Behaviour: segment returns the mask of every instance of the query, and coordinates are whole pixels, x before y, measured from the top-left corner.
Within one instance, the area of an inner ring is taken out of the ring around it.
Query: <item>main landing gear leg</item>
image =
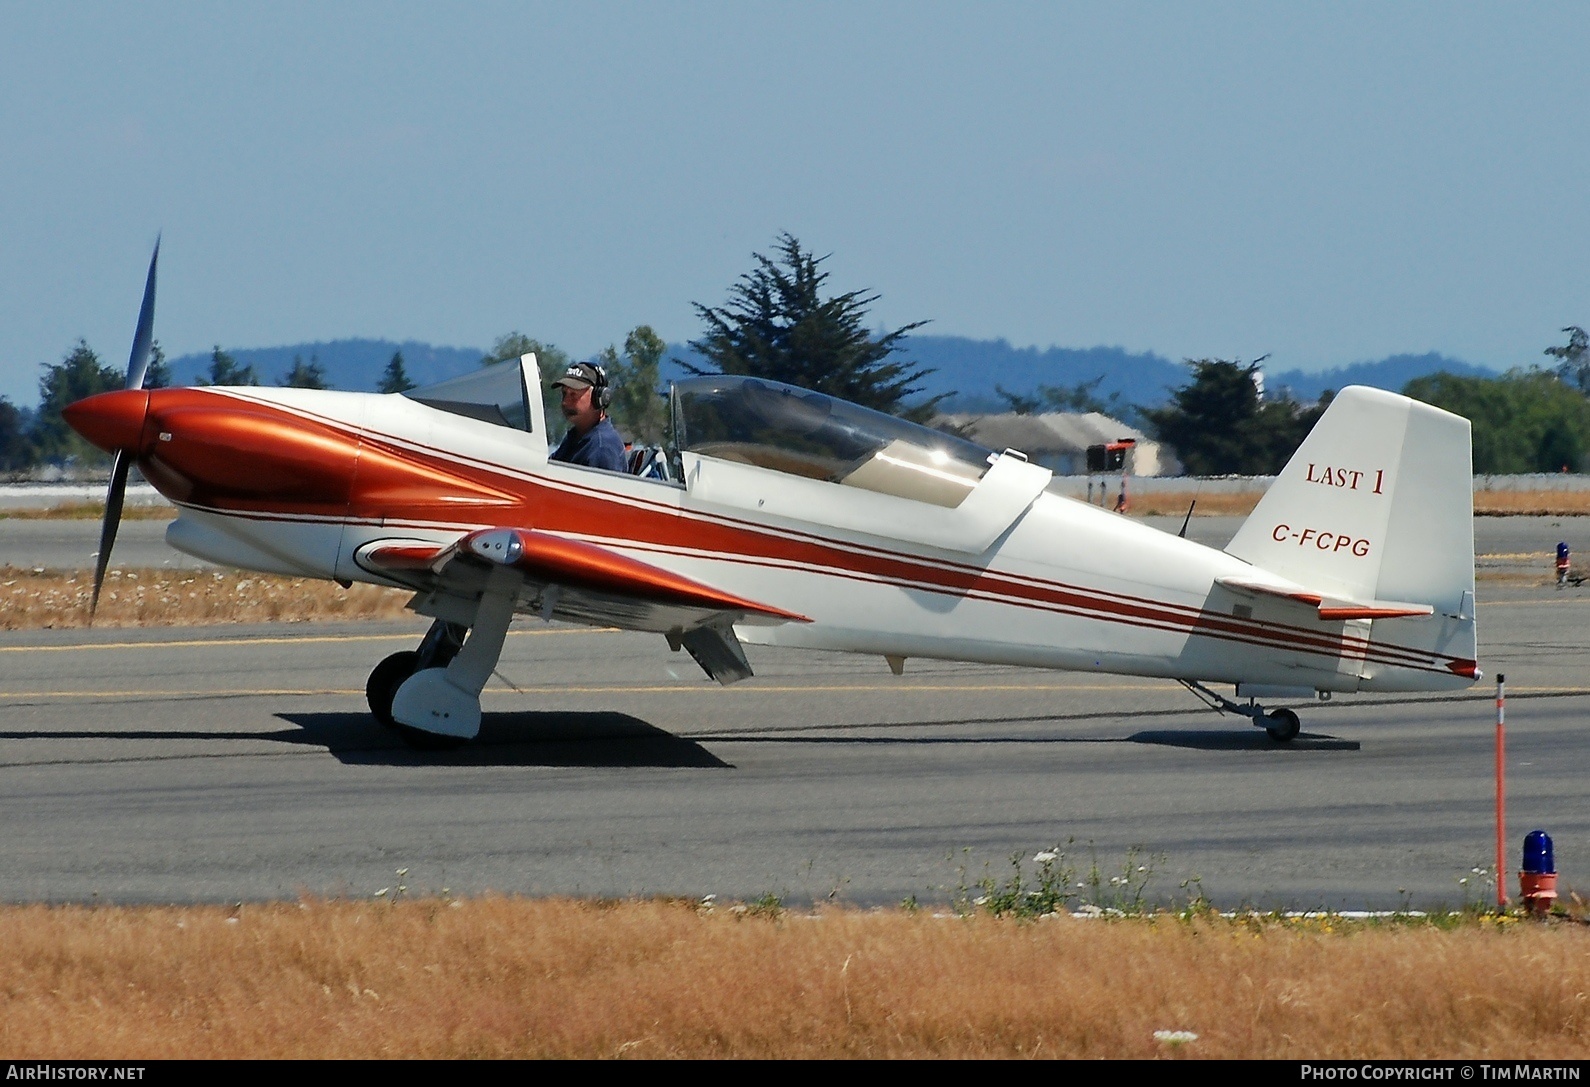
[[[1217,712],[1229,712],[1248,717],[1255,726],[1264,728],[1273,741],[1280,743],[1289,742],[1300,733],[1300,719],[1294,711],[1284,708],[1268,711],[1251,698],[1246,705],[1236,702],[1208,689],[1198,682],[1182,680],[1182,684]]]
[[[422,667],[398,686],[392,702],[391,715],[396,722],[432,735],[463,741],[477,736],[481,718],[479,696],[497,664],[509,624],[513,616],[523,578],[515,569],[503,565],[492,569],[480,599],[468,638],[445,666]]]

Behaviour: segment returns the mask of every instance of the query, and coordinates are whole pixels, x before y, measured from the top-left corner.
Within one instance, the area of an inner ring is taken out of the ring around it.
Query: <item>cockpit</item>
[[[672,449],[953,508],[974,489],[994,459],[992,452],[964,439],[821,394],[754,377],[721,375],[692,378],[672,384]]]
[[[966,440],[816,392],[750,376],[718,375],[689,378],[671,384],[670,433],[664,448],[632,450],[634,473],[665,482],[683,484],[683,453],[910,499],[953,510],[973,491],[997,458],[991,451]],[[534,419],[523,366],[507,361],[403,394],[436,409],[512,429],[531,432],[540,421]]]

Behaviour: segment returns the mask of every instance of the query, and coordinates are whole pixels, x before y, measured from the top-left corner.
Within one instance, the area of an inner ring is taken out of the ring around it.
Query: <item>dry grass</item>
[[[1569,516],[1590,514],[1590,491],[1544,491],[1534,492],[1512,491],[1481,491],[1475,493],[1475,514],[1481,516],[1504,516],[1523,515],[1546,516]]]
[[[1129,491],[1129,514],[1133,516],[1184,516],[1196,496],[1195,517],[1216,516],[1245,516],[1252,512],[1263,492],[1194,494],[1185,492],[1138,493]]]
[[[1122,921],[961,919],[895,912],[829,911],[813,917],[704,913],[685,903],[488,899],[386,903],[313,902],[222,908],[9,908],[0,913],[0,1052],[35,1058],[308,1057],[1121,1057],[1586,1058],[1590,1052],[1590,930],[1574,925],[1470,924],[1452,931],[1406,924],[1241,922],[1167,917]],[[1154,1039],[1155,1030],[1191,1030],[1198,1039],[1175,1048]]]
[[[346,591],[331,582],[224,571],[112,570],[108,572],[93,626],[118,627],[399,618],[408,614],[403,607],[411,594],[357,583]],[[0,568],[0,630],[80,628],[89,625],[89,604],[92,588],[92,573]]]
[[[101,502],[68,502],[49,507],[24,507],[0,509],[0,519],[8,518],[26,520],[104,520],[105,504]],[[168,505],[150,505],[135,504],[123,506],[122,520],[173,520],[176,511]]]

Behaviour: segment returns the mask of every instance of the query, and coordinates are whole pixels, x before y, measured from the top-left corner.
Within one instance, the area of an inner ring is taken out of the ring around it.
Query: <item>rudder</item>
[[[1232,555],[1319,592],[1357,601],[1401,601],[1432,605],[1437,614],[1472,623],[1474,580],[1470,424],[1466,419],[1407,397],[1361,386],[1349,386],[1337,396],[1225,550]]]

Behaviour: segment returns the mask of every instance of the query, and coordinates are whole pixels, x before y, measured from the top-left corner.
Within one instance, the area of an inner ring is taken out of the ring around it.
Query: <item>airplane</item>
[[[400,394],[250,387],[143,388],[153,321],[158,242],[150,266],[125,389],[91,396],[64,409],[68,423],[114,459],[93,589],[97,605],[132,464],[179,510],[165,537],[174,548],[215,563],[261,572],[407,589],[410,609],[434,621],[416,648],[386,657],[370,672],[365,693],[373,716],[416,747],[451,747],[479,734],[481,692],[495,667],[510,623],[519,615],[656,633],[725,686],[752,677],[744,643],[879,655],[898,676],[912,657],[1176,679],[1217,711],[1241,715],[1283,744],[1300,732],[1293,704],[1355,692],[1455,691],[1478,681],[1469,421],[1401,395],[1363,387],[1344,387],[1224,550],[1210,548],[1058,493],[1050,471],[1011,449],[1000,451],[811,391],[743,375],[699,376],[671,384],[669,434],[662,446],[636,451],[632,475],[550,461],[541,377],[534,354]]]

